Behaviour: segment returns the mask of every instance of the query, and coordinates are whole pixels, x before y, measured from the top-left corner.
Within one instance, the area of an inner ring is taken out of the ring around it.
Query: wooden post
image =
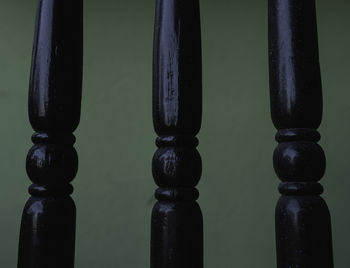
[[[315,0],[269,0],[269,47],[271,111],[273,123],[278,130],[276,137],[279,144],[275,150],[273,158],[275,171],[282,182],[278,188],[282,195],[278,202],[276,209],[277,268],[332,268],[333,264],[330,216],[326,203],[320,196],[323,191],[322,187],[318,182],[325,173],[325,156],[323,150],[317,143],[320,139],[320,135],[317,130],[321,122],[322,114],[322,93],[318,54],[318,47],[315,4]]]
[[[39,0],[37,13],[29,93],[29,116],[30,122],[35,132],[32,138],[34,145],[29,151],[26,162],[27,174],[33,183],[28,190],[31,196],[27,202],[23,212],[20,235],[18,264],[18,268],[74,268],[75,219],[76,215],[75,203],[69,195],[74,191],[70,183],[75,176],[78,168],[78,158],[77,153],[73,146],[76,137],[72,134],[78,125],[80,116],[81,89],[82,83],[82,0]]]
[[[158,201],[153,208],[151,230],[151,268],[203,268],[203,237],[202,216],[200,208],[196,201],[199,194],[195,187],[201,178],[201,157],[197,150],[198,140],[196,136],[200,129],[201,124],[202,102],[201,47],[199,0],[157,0],[155,23],[154,46],[153,81],[153,119],[155,131],[159,135],[155,143],[159,148],[154,155],[152,164],[154,180],[159,187],[155,194]]]

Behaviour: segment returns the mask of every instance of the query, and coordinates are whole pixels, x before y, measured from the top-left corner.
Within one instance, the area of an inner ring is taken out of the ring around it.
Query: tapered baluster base
[[[74,262],[75,229],[76,213],[76,208],[73,199],[67,195],[63,197],[31,197],[27,202],[24,209],[22,218],[19,245],[18,268],[74,268]]]
[[[151,239],[151,268],[203,268],[203,223],[201,210],[197,202],[173,202],[159,201],[154,206],[152,214]]]
[[[318,196],[282,196],[279,200],[276,207],[276,238],[277,258],[278,268],[333,268],[332,242],[330,217],[328,208],[324,200]]]

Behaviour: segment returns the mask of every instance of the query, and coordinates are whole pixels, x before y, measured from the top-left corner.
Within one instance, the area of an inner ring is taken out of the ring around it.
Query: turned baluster
[[[203,237],[202,216],[200,208],[196,201],[199,194],[195,187],[200,180],[201,172],[201,157],[197,150],[198,140],[195,136],[200,131],[202,106],[201,47],[199,4],[199,0],[157,0],[155,22],[153,76],[153,117],[154,127],[157,134],[156,144],[159,148],[154,155],[152,165],[154,180],[159,187],[156,191],[155,195],[158,201],[153,208],[151,230],[151,268],[201,268],[203,264]]]
[[[26,204],[23,212],[20,235],[18,263],[18,268],[74,268],[75,219],[76,215],[75,203],[69,195],[74,191],[70,183],[76,175],[78,164],[78,158],[77,153],[73,146],[75,139],[73,133],[79,124],[82,80],[82,0],[39,0],[37,13],[29,92],[29,116],[30,122],[35,132],[32,138],[34,145],[29,151],[26,162],[26,168],[28,176],[33,183],[29,188],[30,197]]]
[[[273,158],[275,171],[282,182],[279,187],[281,195],[276,208],[276,230],[277,268],[333,268],[331,228],[329,211],[325,202],[320,196],[323,191],[322,186],[317,182],[323,177],[325,170],[325,156],[323,150],[317,143],[320,139],[320,135],[317,130],[321,122],[322,114],[322,92],[318,52],[315,0],[269,0],[269,46],[271,113],[273,122],[278,131],[276,137],[279,144],[275,150]]]

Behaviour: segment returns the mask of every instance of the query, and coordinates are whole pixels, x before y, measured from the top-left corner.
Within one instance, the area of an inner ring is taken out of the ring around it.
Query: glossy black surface
[[[200,179],[202,167],[201,157],[197,150],[198,140],[195,136],[199,131],[201,124],[202,102],[201,55],[201,42],[199,4],[198,0],[157,0],[155,22],[154,45],[153,80],[153,117],[154,127],[158,137],[155,143],[159,148],[154,155],[152,164],[153,176],[158,188],[155,195],[158,200],[152,211],[151,238],[151,268],[203,268],[203,227],[201,210],[196,200],[199,194],[195,187]]]
[[[277,129],[296,128],[311,128],[316,129],[319,127],[322,117],[322,88],[321,84],[319,63],[315,4],[314,0],[303,1],[301,0],[269,0],[269,44],[270,66],[271,106],[272,116],[273,121]]]
[[[315,1],[293,0],[269,0],[269,49],[271,112],[273,122],[278,131],[275,138],[279,143],[274,152],[273,160],[276,173],[282,182],[278,188],[282,195],[276,206],[276,232],[277,268],[333,268],[332,242],[330,216],[327,205],[319,195],[323,192],[323,188],[318,182],[324,174],[326,163],[325,155],[322,149],[317,143],[321,137],[317,130],[322,120],[322,91],[319,65]]]
[[[46,131],[72,133],[78,125],[80,116],[80,110],[82,78],[82,0],[76,0],[72,1],[66,0],[38,0],[38,7],[34,42],[30,82],[29,101],[29,119],[34,130],[38,132]]]
[[[32,126],[36,133],[31,137],[34,144],[27,155],[26,166],[27,174],[33,183],[29,188],[30,198],[26,204],[23,212],[19,243],[18,268],[70,268],[74,267],[75,219],[76,215],[75,203],[69,195],[74,191],[70,183],[75,177],[78,167],[78,157],[73,145],[76,139],[72,133],[78,125],[80,116],[80,111],[82,76],[82,0],[39,0],[37,13],[29,92],[29,118]]]
[[[153,87],[153,120],[155,130],[159,136],[166,136],[183,135],[193,137],[199,132],[201,125],[202,101],[202,83],[201,60],[201,42],[200,23],[199,4],[198,0],[157,0],[155,23],[154,44]]]

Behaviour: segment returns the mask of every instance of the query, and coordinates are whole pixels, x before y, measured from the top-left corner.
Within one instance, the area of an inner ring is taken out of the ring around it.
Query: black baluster
[[[273,158],[275,171],[282,182],[279,187],[281,195],[276,208],[276,235],[278,268],[333,268],[332,244],[330,216],[326,203],[320,196],[323,191],[322,187],[318,182],[325,173],[325,155],[318,143],[320,136],[316,129],[320,126],[322,115],[322,91],[319,65],[315,0],[269,0],[269,46],[271,111],[273,123],[278,130],[276,137],[279,144],[275,150]]]
[[[153,117],[154,127],[158,137],[155,143],[159,148],[154,155],[152,165],[155,182],[159,187],[156,191],[155,195],[158,200],[153,209],[152,215],[151,238],[151,268],[201,268],[203,264],[203,237],[202,216],[200,208],[196,201],[199,194],[195,187],[200,180],[201,172],[201,157],[197,150],[198,140],[196,136],[200,129],[201,123],[202,101],[201,48],[199,0],[157,0],[155,24],[153,76]]]
[[[76,139],[72,133],[78,125],[80,116],[82,68],[82,0],[38,0],[38,7],[33,52],[29,94],[29,114],[30,122],[35,132],[32,138],[34,145],[29,151],[26,162],[27,174],[33,183],[29,188],[30,197],[25,206],[22,218],[19,247],[18,268],[69,268],[74,267],[74,252],[76,207],[70,195],[73,189],[70,183],[76,175],[78,164],[78,157],[73,145]]]

